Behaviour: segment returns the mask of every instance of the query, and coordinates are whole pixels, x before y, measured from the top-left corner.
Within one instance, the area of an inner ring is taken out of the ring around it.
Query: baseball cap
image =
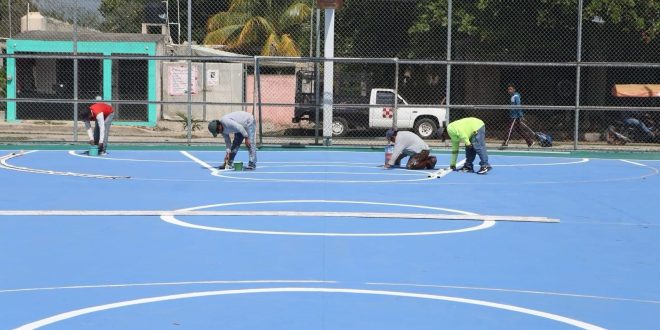
[[[388,141],[391,140],[392,137],[396,135],[396,131],[393,129],[391,128],[387,130],[385,136]]]
[[[213,136],[213,137],[217,137],[218,133],[217,134],[219,122],[218,120],[214,120],[208,123],[208,129]]]

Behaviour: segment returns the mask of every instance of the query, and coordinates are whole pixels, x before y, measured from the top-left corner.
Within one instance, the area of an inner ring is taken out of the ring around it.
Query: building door
[[[145,102],[148,100],[148,60],[126,60],[122,59],[113,61],[113,99],[118,100],[135,100]],[[114,105],[116,113],[116,120],[127,121],[148,121],[148,104],[137,104],[123,103]]]

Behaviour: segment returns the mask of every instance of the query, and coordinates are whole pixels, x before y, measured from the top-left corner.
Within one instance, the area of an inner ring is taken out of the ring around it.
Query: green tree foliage
[[[148,0],[102,0],[99,10],[104,19],[101,30],[107,32],[139,33],[144,19],[144,8]],[[201,43],[206,33],[206,23],[208,19],[219,11],[226,10],[228,6],[228,0],[193,0],[191,5],[192,17],[192,41]],[[170,23],[177,23],[180,18],[180,24],[181,36],[177,35],[179,29],[174,25],[171,26],[171,35],[175,41],[180,40],[183,42],[187,40],[187,0],[168,0],[168,6],[169,10],[168,14]],[[178,3],[181,8],[176,8]]]
[[[478,0],[476,1],[453,1],[452,29],[480,43],[502,49],[532,49],[542,47],[547,50],[563,46],[546,38],[553,34],[560,43],[569,40],[573,40],[577,26],[578,0],[548,0],[526,1],[502,0]],[[648,43],[657,38],[660,31],[660,0],[585,0],[583,12],[583,24],[592,21],[594,17],[602,17],[605,25],[610,26],[619,31],[631,31],[637,33],[639,40]],[[424,0],[417,3],[417,18],[410,29],[411,36],[422,39],[447,28],[447,0]],[[537,41],[544,40],[543,44]],[[524,38],[519,37],[524,33]]]
[[[410,47],[408,30],[416,17],[414,1],[365,1],[353,0],[344,2],[344,7],[337,11],[335,27],[337,49],[335,53],[338,56],[393,57],[410,57],[409,51]]]
[[[143,9],[147,0],[102,0],[99,10],[104,19],[103,23],[101,25],[101,30],[105,32],[130,33],[139,33],[141,30],[141,25],[143,18]]]
[[[602,17],[605,21],[617,26],[626,31],[632,31],[638,33],[641,39],[647,43],[657,39],[660,35],[660,1],[656,0],[595,0],[589,2],[585,7],[586,19],[596,16]]]
[[[76,15],[76,19],[78,26],[93,29],[98,29],[101,24],[101,17],[97,11],[92,11],[81,6],[76,6],[72,3],[65,3],[60,0],[39,0],[39,10],[42,15],[48,17],[73,24],[74,20],[74,14]]]
[[[309,22],[311,11],[311,0],[232,0],[227,11],[218,13],[209,19],[207,26],[208,33],[204,39],[204,44],[224,45],[227,50],[249,55],[300,56],[302,47],[305,43],[310,29]]]

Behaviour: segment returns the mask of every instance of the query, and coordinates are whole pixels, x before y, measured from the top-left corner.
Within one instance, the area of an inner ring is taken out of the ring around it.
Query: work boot
[[[474,171],[473,166],[471,165],[464,165],[458,170],[465,173],[473,173]]]
[[[486,166],[481,166],[481,167],[477,173],[478,174],[482,174],[480,175],[487,174],[491,169],[492,171],[492,167],[488,165],[484,165]]]

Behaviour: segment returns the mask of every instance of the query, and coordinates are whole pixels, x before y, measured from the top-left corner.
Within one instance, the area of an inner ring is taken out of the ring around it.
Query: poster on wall
[[[179,96],[186,95],[187,91],[186,87],[188,79],[188,65],[178,65],[176,66],[170,66],[168,73],[168,94],[171,96]],[[199,74],[198,70],[196,66],[192,66],[191,79],[192,79],[191,84],[192,84],[191,89],[192,94],[194,95],[198,93],[198,82]]]
[[[219,83],[219,70],[207,70],[206,75],[206,85],[209,86],[217,86]]]

